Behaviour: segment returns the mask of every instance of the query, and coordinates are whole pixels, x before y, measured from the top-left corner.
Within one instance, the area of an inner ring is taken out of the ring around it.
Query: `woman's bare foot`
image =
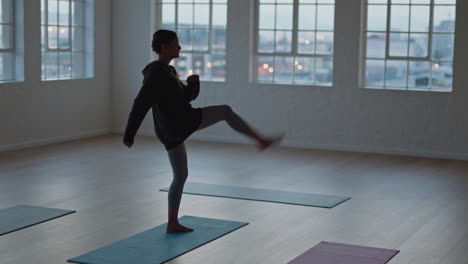
[[[192,232],[193,230],[193,229],[183,226],[178,223],[174,223],[176,224],[168,224],[166,230],[167,233],[187,232]]]
[[[262,151],[268,148],[273,145],[275,145],[281,142],[282,139],[284,138],[285,134],[281,134],[281,135],[274,137],[272,137],[262,138],[259,143],[258,147],[260,151]]]

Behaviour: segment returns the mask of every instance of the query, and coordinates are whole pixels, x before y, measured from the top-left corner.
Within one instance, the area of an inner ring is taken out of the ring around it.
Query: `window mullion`
[[[72,44],[73,46],[72,39],[72,5],[73,1],[71,0],[69,0],[69,21],[68,30],[69,28],[68,36],[69,40],[70,58],[70,77],[73,78],[73,67],[74,69],[73,61],[73,57]]]

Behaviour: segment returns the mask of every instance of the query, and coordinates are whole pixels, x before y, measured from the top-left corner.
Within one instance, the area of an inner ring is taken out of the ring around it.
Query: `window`
[[[227,0],[162,0],[159,5],[158,9],[161,28],[176,31],[178,35],[180,44],[182,48],[181,53],[179,58],[173,61],[181,77],[185,78],[190,75],[195,74],[200,75],[200,80],[225,81],[226,48]]]
[[[364,54],[364,68],[363,73],[364,87],[411,90],[442,91],[452,91],[452,76],[454,44],[455,20],[456,0],[367,0],[366,46]]]
[[[23,65],[22,28],[22,23],[18,23],[20,18],[22,18],[22,1],[18,0],[0,0],[0,82],[4,82],[23,81]]]
[[[271,83],[294,84],[324,86],[331,86],[333,77],[334,22],[335,0],[259,0],[258,8],[257,52],[256,60],[257,82],[262,83]]]
[[[93,77],[92,31],[92,0],[41,0],[42,17],[41,24],[42,37],[41,41],[42,45],[42,80],[72,79]]]

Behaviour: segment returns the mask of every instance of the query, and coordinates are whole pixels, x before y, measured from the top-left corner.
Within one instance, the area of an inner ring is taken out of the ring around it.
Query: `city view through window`
[[[367,8],[365,63],[365,87],[398,89],[421,90],[452,91],[452,85],[455,21],[455,0],[433,0],[433,5],[430,0],[391,0],[389,6],[387,0],[369,0]]]

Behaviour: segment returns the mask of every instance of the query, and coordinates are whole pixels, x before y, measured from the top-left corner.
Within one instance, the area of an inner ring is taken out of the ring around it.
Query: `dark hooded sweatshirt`
[[[155,132],[160,141],[164,144],[167,151],[184,142],[200,125],[202,116],[200,108],[193,108],[190,103],[193,100],[198,96],[199,90],[199,82],[188,86],[184,85],[178,78],[174,68],[160,61],[156,60],[148,64],[143,71],[144,78],[142,87],[134,101],[132,109],[130,113],[124,137],[124,141],[133,142],[134,137],[143,120],[150,108],[152,108]]]

